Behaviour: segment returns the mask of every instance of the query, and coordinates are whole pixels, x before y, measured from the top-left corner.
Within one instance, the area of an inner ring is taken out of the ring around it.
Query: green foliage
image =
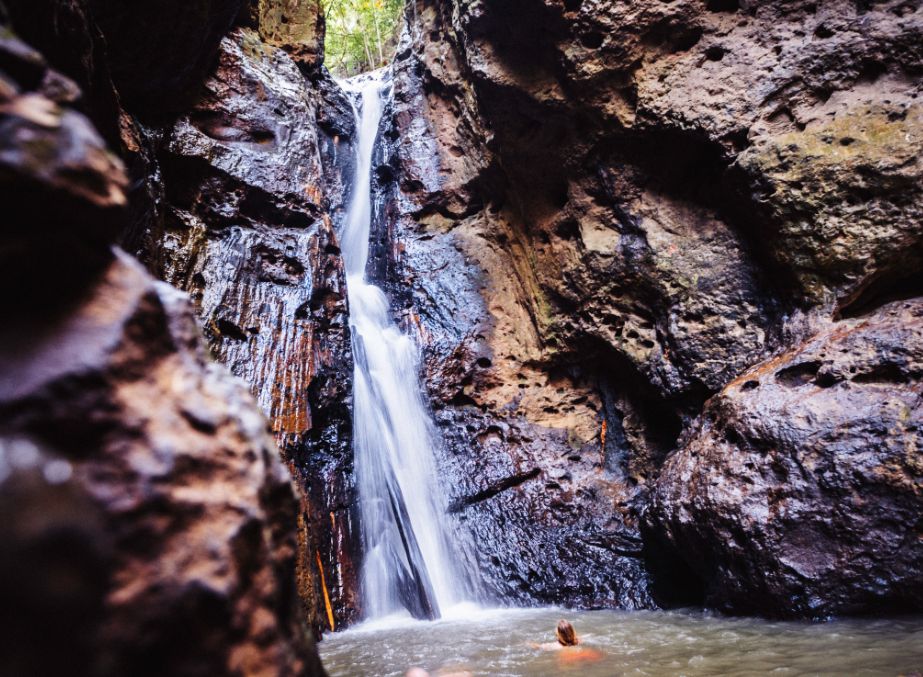
[[[404,0],[322,0],[326,21],[325,61],[328,68],[337,76],[344,77],[379,68],[390,62],[398,37]]]

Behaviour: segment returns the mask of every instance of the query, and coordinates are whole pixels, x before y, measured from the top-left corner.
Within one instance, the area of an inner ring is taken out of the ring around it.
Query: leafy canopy
[[[337,76],[344,77],[376,69],[388,64],[395,48],[401,24],[401,14],[405,0],[322,0],[326,21],[325,59],[327,67]]]

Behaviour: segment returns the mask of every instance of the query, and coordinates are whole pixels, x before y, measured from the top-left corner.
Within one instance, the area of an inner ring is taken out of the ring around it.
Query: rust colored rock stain
[[[316,550],[316,560],[320,576],[328,622],[331,631],[335,631],[335,625],[333,611],[325,579],[324,569],[322,565],[321,558],[319,550]]]

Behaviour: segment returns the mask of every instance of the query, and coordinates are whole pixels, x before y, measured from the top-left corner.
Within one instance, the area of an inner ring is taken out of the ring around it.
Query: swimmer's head
[[[570,622],[562,619],[557,623],[556,633],[557,639],[560,644],[564,646],[573,646],[577,645],[579,641],[576,635],[574,628]]]

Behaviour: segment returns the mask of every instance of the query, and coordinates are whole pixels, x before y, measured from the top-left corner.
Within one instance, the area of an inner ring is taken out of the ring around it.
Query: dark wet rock
[[[616,607],[634,609],[651,607],[637,526],[629,516],[640,493],[604,470],[606,464],[597,444],[581,444],[555,428],[542,429],[522,419],[504,419],[469,408],[453,408],[437,411],[436,422],[443,428],[446,450],[443,471],[451,480],[452,513],[460,539],[480,576],[482,596],[519,604],[563,604],[591,608]]]
[[[424,375],[446,443],[444,464],[460,530],[485,551],[479,565],[494,593],[519,599],[635,607],[651,603],[647,566],[638,563],[636,546],[613,546],[604,557],[589,543],[641,543],[640,519],[664,459],[696,423],[705,402],[743,372],[839,318],[868,312],[887,300],[920,294],[918,96],[919,92],[921,9],[900,2],[672,3],[535,0],[443,4],[420,0],[407,9],[412,21],[395,58],[393,124],[377,173],[401,187],[382,208],[371,265],[391,294],[396,315],[424,346]],[[657,598],[663,604],[701,601],[700,579],[691,572],[686,589]],[[569,569],[581,572],[584,589],[562,584]],[[777,605],[753,602],[750,612],[776,613]],[[849,605],[850,614],[874,610],[872,602]],[[898,580],[901,561],[879,572]],[[760,542],[748,541],[757,558]],[[812,615],[803,605],[791,613]]]
[[[256,11],[260,36],[267,45],[283,48],[299,66],[309,71],[320,65],[323,61],[324,49],[324,18],[322,8],[318,2],[292,2],[288,0],[251,0],[252,4],[257,5]]]
[[[0,344],[0,501],[3,505],[2,609],[5,617],[2,659],[4,673],[101,675],[148,674],[323,674],[299,616],[295,579],[295,501],[289,479],[263,419],[245,387],[207,358],[186,297],[147,276],[139,264],[119,252],[101,278],[85,290],[81,299],[54,314],[40,308],[4,324]],[[58,627],[62,637],[49,652],[48,631]]]
[[[78,286],[79,280],[96,273],[111,258],[110,247],[127,221],[127,179],[123,165],[110,151],[89,120],[74,108],[68,93],[77,85],[48,67],[43,57],[8,31],[0,44],[0,198],[6,207],[0,248],[0,280],[5,290],[18,289],[17,295],[6,295],[1,302],[4,307],[46,303],[65,294],[58,286],[59,275],[70,274]]]
[[[126,3],[119,0],[87,0],[93,17],[105,37],[107,57],[113,80],[126,106],[149,115],[182,112],[195,100],[204,79],[213,66],[220,42],[231,27],[245,0],[197,0],[155,4],[141,3]]]
[[[923,510],[923,474],[918,447],[923,416],[920,385],[923,378],[923,302],[913,301],[889,304],[869,316],[835,323],[802,345],[741,375],[712,400],[678,452],[668,459],[657,482],[648,520],[669,548],[661,557],[682,561],[703,579],[706,603],[728,612],[818,617],[863,612],[917,611],[923,603],[923,558],[918,523]]]
[[[214,355],[250,385],[304,492],[303,535],[310,565],[300,578],[305,596],[315,600],[309,611],[309,622],[318,629],[328,627],[323,588],[325,583],[338,623],[354,619],[358,611],[357,552],[350,428],[351,370],[344,273],[333,222],[344,201],[344,176],[351,164],[352,109],[339,90],[323,74],[316,85],[307,80],[287,52],[264,43],[253,29],[237,28],[222,43],[216,72],[206,81],[202,98],[164,137],[157,161],[162,173],[165,216],[163,230],[146,233],[143,255],[160,277],[191,294]]]
[[[4,322],[0,337],[0,508],[3,514],[0,594],[4,626],[0,672],[8,675],[323,674],[306,622],[323,606],[311,587],[317,565],[305,545],[313,535],[298,514],[298,497],[262,415],[247,388],[209,358],[187,296],[151,278],[137,262],[112,246],[129,219],[126,170],[81,111],[93,108],[77,82],[46,66],[46,60],[4,28],[0,48],[0,183],[6,216],[0,237]],[[264,274],[276,280],[292,274],[285,262],[267,255]],[[71,15],[62,8],[62,30]]]

